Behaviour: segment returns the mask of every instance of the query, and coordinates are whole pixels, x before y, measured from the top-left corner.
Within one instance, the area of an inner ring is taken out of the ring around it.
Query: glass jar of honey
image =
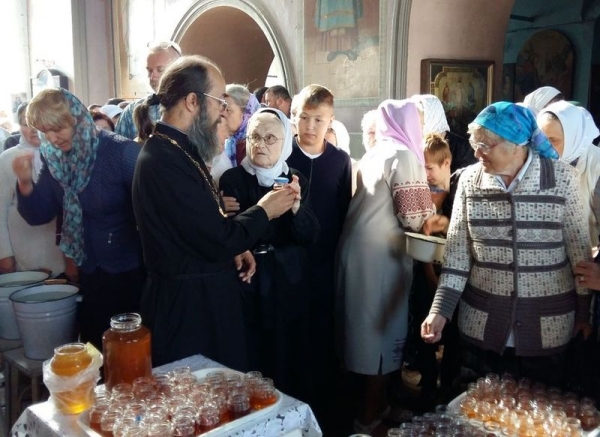
[[[93,400],[95,387],[97,378],[97,372],[89,372],[81,373],[87,370],[92,363],[93,359],[86,346],[82,343],[70,343],[55,348],[53,357],[50,362],[50,368],[53,374],[60,378],[60,388],[50,390],[56,404],[60,411],[66,414],[77,414],[89,408]]]
[[[105,384],[110,391],[116,384],[125,383],[132,384],[135,379],[141,377],[150,377],[152,372],[151,355],[151,332],[143,326],[141,316],[135,313],[125,313],[111,317],[111,326],[103,335],[104,371]]]

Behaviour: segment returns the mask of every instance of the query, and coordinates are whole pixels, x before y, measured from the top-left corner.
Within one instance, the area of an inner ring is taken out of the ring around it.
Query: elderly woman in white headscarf
[[[423,121],[423,136],[430,134],[438,134],[448,142],[452,156],[451,167],[452,174],[458,169],[463,168],[469,165],[476,163],[477,161],[467,139],[450,131],[442,102],[435,95],[427,94],[422,95],[414,95],[411,99],[416,102],[419,109],[422,113]]]
[[[298,171],[289,168],[286,162],[292,151],[292,130],[290,120],[280,111],[273,108],[260,108],[248,121],[246,144],[246,156],[238,167],[228,170],[220,178],[220,188],[224,195],[234,197],[240,205],[240,213],[254,206],[263,195],[285,183],[278,178],[285,178],[297,194],[297,199],[291,210],[282,216],[270,222],[268,230],[254,246],[253,251],[257,265],[257,274],[243,295],[246,327],[251,358],[250,367],[260,370],[264,375],[273,378],[276,385],[287,393],[302,399],[308,399],[310,383],[309,366],[306,361],[309,357],[308,297],[305,246],[316,241],[319,231],[318,221],[301,195],[307,188],[307,181]]]
[[[565,99],[563,95],[558,89],[550,86],[545,86],[537,89],[526,96],[525,97],[523,103],[537,115],[539,113],[546,107],[551,104]]]
[[[591,142],[600,135],[591,115],[586,109],[575,106],[565,101],[558,101],[548,106],[539,113],[537,120],[539,126],[559,155],[561,160],[572,165],[578,170],[580,191],[584,202],[584,216],[589,225],[590,246],[594,248],[598,245],[598,239],[600,232],[600,149]]]

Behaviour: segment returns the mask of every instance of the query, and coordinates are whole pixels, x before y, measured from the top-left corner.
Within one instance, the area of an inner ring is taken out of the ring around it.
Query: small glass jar
[[[132,384],[136,378],[145,377],[151,377],[152,373],[151,354],[151,335],[149,330],[143,326],[141,316],[135,313],[126,313],[113,316],[110,321],[111,326],[103,335],[104,369],[104,374],[106,385],[109,390],[114,386],[120,383]]]

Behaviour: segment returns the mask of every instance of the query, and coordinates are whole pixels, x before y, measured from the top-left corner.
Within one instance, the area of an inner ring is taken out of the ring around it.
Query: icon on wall
[[[544,30],[534,34],[523,46],[517,58],[515,70],[515,101],[523,101],[525,96],[541,86],[551,86],[559,89],[567,101],[572,98],[572,93],[574,66],[574,54],[572,45],[567,36],[555,30]]]
[[[478,113],[492,102],[494,66],[494,61],[451,60],[445,59],[422,59],[421,64],[421,92],[437,96],[442,102],[448,122],[452,131],[460,135],[466,135],[468,124],[475,118]]]

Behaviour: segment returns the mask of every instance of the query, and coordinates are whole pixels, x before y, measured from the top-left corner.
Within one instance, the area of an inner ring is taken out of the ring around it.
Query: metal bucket
[[[41,285],[25,288],[15,292],[10,296],[23,344],[25,356],[31,359],[41,360],[51,358],[56,347],[76,341],[76,321],[77,299],[79,290],[78,286],[67,284],[56,284],[54,285]]]
[[[16,291],[32,285],[40,283],[47,279],[49,275],[45,272],[33,271],[9,273],[0,275],[0,338],[8,340],[18,340],[20,336],[12,305],[8,297]]]

